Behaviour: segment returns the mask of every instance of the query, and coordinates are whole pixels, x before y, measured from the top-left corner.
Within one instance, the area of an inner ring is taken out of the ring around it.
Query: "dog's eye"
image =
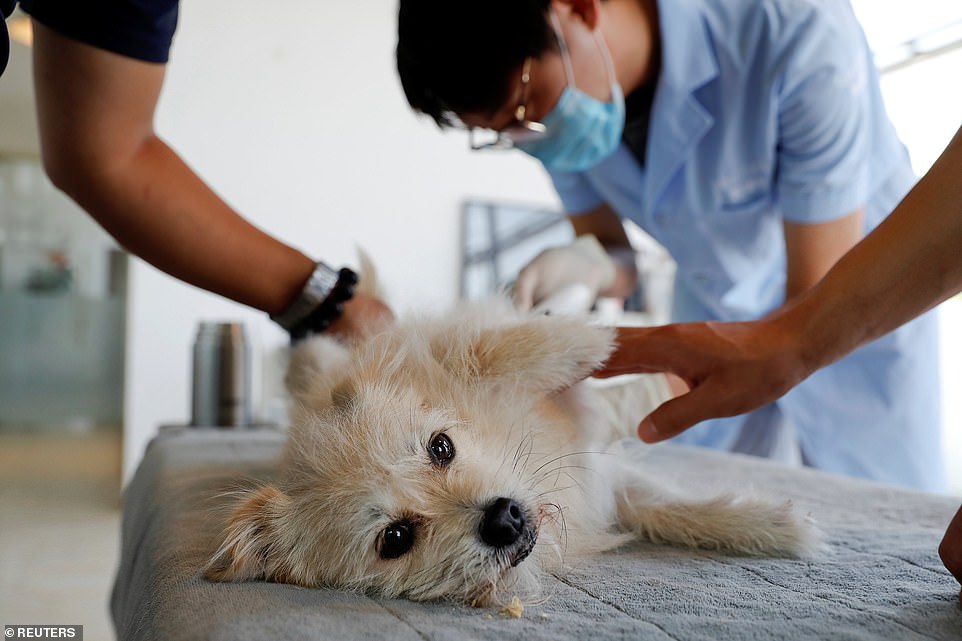
[[[454,444],[446,434],[441,433],[434,436],[429,445],[429,450],[433,461],[438,465],[443,467],[449,463],[454,458],[455,452]]]
[[[383,559],[394,559],[399,557],[409,551],[413,544],[414,540],[414,532],[412,524],[406,521],[400,521],[391,524],[382,532],[381,536],[380,557]]]

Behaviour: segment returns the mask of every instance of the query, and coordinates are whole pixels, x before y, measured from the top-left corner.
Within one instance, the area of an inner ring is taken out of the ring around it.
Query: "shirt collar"
[[[658,0],[658,9],[662,61],[659,84],[680,93],[690,93],[718,75],[718,63],[714,53],[714,47],[710,39],[706,19],[697,0]]]
[[[646,204],[651,208],[684,160],[690,150],[710,128],[715,120],[694,95],[695,91],[717,77],[719,68],[700,3],[696,0],[658,0],[661,52],[661,67],[652,110],[648,148],[646,156]]]

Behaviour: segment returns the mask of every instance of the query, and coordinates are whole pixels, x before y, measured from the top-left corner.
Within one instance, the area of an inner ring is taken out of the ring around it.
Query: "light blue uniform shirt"
[[[782,222],[817,223],[834,220],[864,206],[867,232],[890,212],[914,183],[908,157],[884,111],[876,73],[866,41],[848,3],[837,0],[659,0],[662,64],[651,113],[644,169],[624,143],[598,166],[582,173],[551,173],[566,210],[575,215],[604,203],[641,226],[668,249],[678,264],[674,303],[675,321],[757,319],[783,304],[787,265]],[[780,457],[787,443],[808,464],[831,471],[938,491],[946,489],[941,460],[937,320],[931,312],[811,376],[778,402],[745,416],[706,422],[680,435],[677,440],[717,448]]]

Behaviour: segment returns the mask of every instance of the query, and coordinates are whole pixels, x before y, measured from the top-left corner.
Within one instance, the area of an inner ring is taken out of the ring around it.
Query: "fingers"
[[[591,309],[593,303],[596,298],[596,293],[585,284],[575,283],[561,288],[538,299],[536,306],[532,309],[537,313],[556,315],[571,315],[578,316],[587,314]]]
[[[571,255],[573,264],[577,264],[581,278],[590,281],[590,285],[596,292],[610,287],[616,277],[617,267],[608,252],[593,234],[584,234],[579,236],[569,246],[568,250]]]
[[[649,414],[640,424],[637,431],[640,439],[647,443],[656,443],[668,437],[661,437],[652,417]]]
[[[573,244],[567,246],[555,247],[544,250],[526,265],[519,274],[514,287],[514,300],[518,309],[525,312],[529,311],[544,298],[560,292],[563,288],[574,285],[584,285],[589,289],[592,302],[598,290],[595,282],[599,277],[591,272],[602,270],[593,266],[594,259],[587,259],[583,254],[587,251]]]
[[[616,340],[617,346],[606,363],[591,375],[598,378],[606,378],[626,374],[666,372],[671,371],[678,361],[678,354],[674,352],[674,361],[671,357],[665,358],[654,333],[662,328],[654,327],[618,327]]]
[[[536,274],[532,273],[532,270],[525,269],[521,271],[515,283],[513,295],[515,305],[521,312],[529,312],[533,306],[534,291],[536,287],[538,279]]]
[[[669,367],[663,367],[656,365],[644,364],[640,362],[633,362],[622,359],[618,359],[618,353],[615,353],[611,358],[591,375],[598,378],[606,378],[629,374],[645,374],[658,373],[670,371]]]
[[[712,390],[712,384],[705,383],[680,396],[665,402],[645,418],[638,427],[638,435],[645,442],[652,443],[668,439],[703,421],[716,417],[731,416],[740,412],[726,407],[716,400],[717,396]]]
[[[667,368],[643,365],[639,363],[631,364],[612,364],[610,361],[604,364],[598,369],[591,373],[591,376],[595,378],[609,378],[629,374],[653,374],[666,372]]]

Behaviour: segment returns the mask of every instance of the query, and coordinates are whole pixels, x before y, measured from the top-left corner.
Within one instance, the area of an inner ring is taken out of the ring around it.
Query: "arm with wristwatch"
[[[317,262],[314,270],[297,297],[285,310],[270,318],[290,333],[292,344],[311,335],[327,331],[346,336],[363,336],[379,329],[393,318],[389,309],[379,300],[356,290],[358,275],[352,270],[346,267],[336,270],[323,262]]]
[[[166,67],[126,57],[70,39],[34,21],[35,87],[44,166],[52,181],[78,203],[127,250],[178,279],[268,313],[295,338],[320,330],[349,336],[377,330],[393,317],[381,300],[353,290],[356,280],[348,270],[339,272],[276,239],[246,221],[206,185],[153,130],[154,114]]]

